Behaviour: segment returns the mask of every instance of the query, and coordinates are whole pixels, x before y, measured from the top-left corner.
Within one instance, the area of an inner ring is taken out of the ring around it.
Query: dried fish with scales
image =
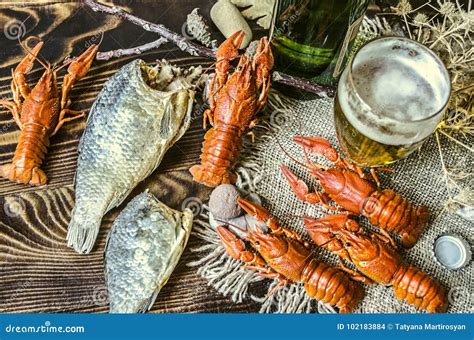
[[[156,67],[151,67],[141,60],[136,60],[121,68],[106,84],[93,105],[84,134],[80,140],[78,164],[75,181],[75,204],[67,235],[68,245],[73,247],[78,253],[89,253],[92,249],[98,234],[102,218],[111,209],[121,204],[135,186],[151,174],[159,165],[165,153],[184,133],[189,128],[196,84],[200,82],[202,71],[201,67],[192,67],[186,70],[171,66],[165,60]]]
[[[114,222],[106,244],[105,259],[105,270],[111,313],[131,313],[144,312],[151,308],[161,288],[165,285],[179,260],[188,240],[192,228],[193,214],[189,208],[181,212],[171,209],[151,194],[146,191],[136,197],[127,205]]]

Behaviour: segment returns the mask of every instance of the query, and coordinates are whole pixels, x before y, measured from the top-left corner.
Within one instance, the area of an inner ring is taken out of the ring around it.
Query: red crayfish
[[[204,112],[204,127],[208,119],[213,127],[205,135],[202,149],[201,164],[193,166],[190,170],[194,180],[210,187],[214,187],[220,184],[235,183],[237,176],[232,170],[238,158],[242,142],[242,138],[256,123],[255,115],[262,110],[266,102],[270,86],[270,71],[273,66],[273,58],[269,43],[265,37],[261,39],[255,55],[252,60],[245,55],[239,56],[238,49],[246,33],[238,31],[221,44],[216,53],[217,58],[215,75],[210,83],[210,108]],[[237,67],[233,73],[229,74],[230,62],[240,57]]]
[[[258,228],[256,232],[247,232],[245,240],[249,242],[256,252],[247,250],[244,241],[239,238],[225,227],[219,225],[217,232],[226,250],[230,256],[245,263],[244,267],[258,271],[260,276],[267,278],[277,278],[280,286],[292,282],[303,282],[308,295],[326,303],[337,306],[341,313],[351,313],[363,297],[363,289],[345,273],[339,269],[321,262],[315,258],[307,243],[303,241],[297,233],[280,226],[278,220],[262,207],[243,199],[239,198],[238,203],[245,211],[259,221],[264,221],[270,230],[268,234]]]
[[[298,198],[311,203],[321,203],[330,209],[336,209],[326,204],[330,198],[347,211],[353,214],[366,216],[373,225],[390,232],[396,233],[401,236],[401,242],[404,247],[409,248],[415,244],[426,227],[429,217],[428,207],[423,206],[415,207],[399,194],[390,189],[380,190],[369,181],[361,168],[345,159],[336,151],[326,139],[315,137],[307,137],[295,136],[294,141],[314,153],[323,155],[338,167],[330,168],[311,162],[307,165],[311,174],[317,177],[324,191],[323,193],[310,193],[307,185],[296,177],[286,166],[282,165],[281,169]],[[374,170],[370,171],[378,186],[380,184]]]
[[[400,300],[405,300],[409,303],[433,313],[445,312],[448,304],[446,292],[443,286],[434,279],[414,266],[405,262],[397,250],[395,243],[388,234],[382,232],[381,234],[370,231],[364,231],[356,221],[344,214],[326,216],[317,220],[305,217],[305,228],[312,240],[318,245],[338,255],[342,258],[354,264],[363,275],[345,267],[341,260],[341,265],[344,270],[352,274],[354,279],[369,283],[373,281],[386,285],[392,285],[396,296]]]
[[[57,73],[63,66],[51,69],[50,65],[45,65],[37,56],[44,43],[40,41],[23,59],[12,72],[11,88],[13,93],[13,101],[0,100],[0,103],[9,109],[13,116],[14,120],[21,130],[19,139],[12,162],[0,167],[0,175],[12,181],[32,185],[45,185],[48,177],[40,167],[45,157],[51,136],[55,135],[64,123],[83,117],[84,113],[69,109],[71,102],[67,97],[74,83],[84,77],[88,71],[97,52],[98,46],[92,45],[79,57],[70,62],[68,69],[68,73],[64,78],[61,91],[58,91],[57,82]],[[29,87],[26,81],[26,74],[31,71],[35,60],[38,60],[45,69],[44,73],[33,89]]]

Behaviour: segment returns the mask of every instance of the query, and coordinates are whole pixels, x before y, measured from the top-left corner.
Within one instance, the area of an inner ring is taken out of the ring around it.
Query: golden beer
[[[450,96],[450,81],[448,73],[441,60],[429,49],[411,40],[403,38],[382,38],[373,41],[361,48],[341,76],[335,101],[334,118],[339,143],[345,154],[358,164],[366,166],[380,166],[392,163],[407,156],[418,148],[434,130],[442,118]]]

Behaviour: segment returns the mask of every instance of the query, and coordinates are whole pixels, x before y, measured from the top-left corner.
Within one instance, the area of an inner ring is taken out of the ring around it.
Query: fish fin
[[[93,104],[87,115],[86,120],[86,127],[79,141],[77,149],[79,154],[81,154],[84,147],[85,141],[88,138],[89,130],[93,124],[94,117],[98,109],[96,109],[97,103],[97,101],[93,103]],[[76,170],[76,174],[75,177],[77,175],[77,171]],[[74,180],[74,186],[75,184],[75,178]]]
[[[192,212],[187,208],[183,213],[176,211],[174,215],[177,221],[177,229],[176,241],[170,255],[171,255],[167,264],[166,267],[167,268],[163,276],[167,279],[161,283],[160,289],[165,285],[176,267],[187,244],[192,228],[193,216]]]
[[[143,313],[151,309],[157,297],[160,290],[159,288],[158,290],[153,293],[149,298],[144,300],[139,306],[137,310],[137,313]]]
[[[79,218],[75,212],[76,209],[73,210],[72,218],[69,224],[67,236],[68,246],[74,248],[76,252],[83,254],[88,254],[92,249],[94,245],[97,238],[101,223],[102,218],[102,214],[97,214],[93,216],[85,216],[85,218]]]
[[[160,131],[159,131],[161,139],[167,139],[172,131],[171,122],[172,121],[171,117],[174,113],[173,109],[173,105],[169,99],[168,99],[164,101],[165,103],[165,107],[163,115],[161,120],[160,127]]]
[[[128,197],[138,184],[140,182],[136,182],[138,183],[136,184],[125,192],[125,193],[118,195],[117,194],[113,196],[110,202],[105,211],[105,213],[106,213],[122,204],[125,200]],[[147,178],[151,173],[150,171],[145,178]]]
[[[113,231],[113,229],[111,229],[106,238],[105,243],[103,255],[103,262],[104,272],[105,284],[108,288],[108,283],[107,264],[106,256],[110,238]]]
[[[181,122],[180,126],[175,135],[173,139],[170,143],[170,146],[174,145],[184,134],[189,128],[191,123],[194,101],[194,92],[188,90],[187,95],[188,95],[188,99],[186,111]]]

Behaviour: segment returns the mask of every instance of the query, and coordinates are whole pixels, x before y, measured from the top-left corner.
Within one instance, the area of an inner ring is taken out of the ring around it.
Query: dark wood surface
[[[104,281],[103,254],[105,238],[114,219],[124,205],[108,213],[104,218],[97,243],[92,253],[86,256],[77,254],[64,243],[74,201],[73,179],[76,167],[78,142],[85,126],[85,119],[65,125],[52,139],[44,168],[49,178],[49,184],[41,188],[33,188],[0,179],[0,312],[107,312],[106,291]],[[95,13],[78,2],[40,1],[1,1],[0,6],[0,97],[10,99],[10,71],[24,55],[15,39],[10,40],[4,30],[16,20],[22,22],[25,29],[24,39],[30,37],[40,38],[46,42],[40,56],[53,64],[59,63],[69,55],[78,55],[91,43],[98,42],[103,32],[104,36],[100,49],[102,51],[139,45],[159,38],[133,25],[100,13]],[[193,182],[187,168],[198,162],[203,133],[201,117],[198,117],[184,136],[166,155],[160,167],[133,191],[130,198],[148,188],[159,198],[172,207],[180,209],[184,199],[192,195],[206,201],[210,190]],[[189,249],[199,245],[201,241],[191,236],[188,246],[168,283],[162,290],[151,312],[255,312],[259,308],[250,301],[236,305],[208,286],[206,281],[196,274],[196,269],[185,265],[196,257]],[[164,24],[179,33],[187,15],[194,7],[200,7],[202,13],[208,13],[214,1],[185,0],[175,1],[114,1],[114,3],[149,21]],[[106,80],[120,67],[136,57],[130,57],[106,62],[95,61],[89,75],[77,84],[70,95],[74,109],[88,110]],[[0,163],[4,164],[12,158],[19,132],[10,115],[4,108],[0,108]],[[143,54],[141,58],[150,63],[166,57],[181,65],[209,64],[208,60],[193,58],[177,49],[174,45],[168,44],[158,50]],[[40,77],[42,71],[37,64],[28,78],[32,85]]]
[[[0,178],[0,312],[108,312],[103,271],[103,254],[105,237],[114,219],[125,203],[104,217],[98,241],[92,253],[86,256],[75,254],[64,242],[74,200],[73,180],[77,158],[77,144],[85,126],[85,119],[65,125],[57,135],[52,138],[44,168],[49,178],[49,185],[40,189],[12,183]],[[159,38],[133,25],[103,14],[93,12],[76,1],[0,1],[0,98],[11,99],[10,82],[12,69],[24,55],[17,41],[6,34],[9,25],[22,23],[24,38],[40,38],[46,42],[40,56],[53,64],[62,62],[68,55],[79,55],[89,44],[98,42],[103,32],[104,36],[100,51],[137,46]],[[148,188],[159,198],[172,207],[180,209],[184,198],[191,196],[206,200],[210,191],[192,181],[188,168],[198,162],[203,134],[201,117],[197,117],[185,135],[166,155],[160,167],[133,191],[130,198]],[[250,301],[236,305],[215,291],[186,264],[197,257],[188,250],[199,245],[201,241],[191,236],[188,246],[168,283],[160,294],[151,312],[255,312],[259,307]],[[168,1],[164,0],[116,0],[107,4],[114,3],[149,21],[163,24],[180,33],[187,14],[197,6],[205,16],[215,1],[201,0]],[[87,77],[77,84],[70,95],[74,109],[88,110],[106,80],[123,65],[136,57],[128,57],[106,62],[96,61]],[[0,165],[8,162],[12,158],[19,132],[8,111],[1,107],[0,112]],[[191,57],[170,44],[139,56],[150,63],[163,58],[170,59],[181,65],[210,64],[208,60]],[[42,71],[37,64],[28,77],[31,84],[38,80]],[[218,32],[214,37],[223,38]]]

